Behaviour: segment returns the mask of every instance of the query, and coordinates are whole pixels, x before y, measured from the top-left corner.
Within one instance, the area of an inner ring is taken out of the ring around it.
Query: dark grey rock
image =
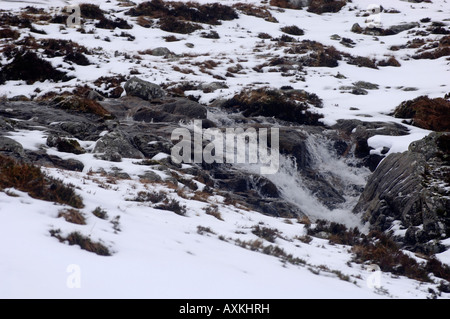
[[[143,154],[138,150],[132,144],[127,137],[123,132],[117,130],[106,134],[97,141],[93,151],[95,153],[104,153],[106,157],[101,157],[106,160],[118,161],[119,157],[117,155],[124,158],[134,158],[139,159],[144,158]]]
[[[385,230],[389,228],[393,220],[399,220],[405,229],[408,229],[405,239],[406,244],[424,248],[426,243],[431,240],[437,240],[447,238],[450,233],[450,218],[447,214],[450,210],[450,192],[448,188],[450,181],[448,177],[450,172],[450,162],[441,159],[447,155],[438,147],[439,138],[444,135],[450,137],[449,133],[432,133],[424,139],[412,143],[407,151],[403,153],[394,153],[384,159],[369,179],[357,205],[354,209],[354,213],[362,213],[362,221],[368,221],[372,229]],[[416,229],[421,225],[421,230]]]
[[[140,178],[146,181],[153,182],[158,182],[162,181],[162,178],[156,173],[152,171],[147,171],[143,174],[139,175]]]
[[[22,145],[18,142],[10,138],[4,136],[0,136],[0,151],[6,153],[12,153],[12,155],[21,156],[25,155],[24,154],[24,150]]]

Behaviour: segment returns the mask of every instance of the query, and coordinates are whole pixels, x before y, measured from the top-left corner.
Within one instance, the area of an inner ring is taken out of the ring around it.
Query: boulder
[[[143,154],[138,150],[134,146],[123,132],[117,130],[108,133],[100,138],[96,143],[93,153],[103,153],[107,157],[102,157],[102,159],[113,161],[120,161],[120,158],[131,158],[140,159],[144,158]]]
[[[125,83],[124,87],[127,95],[131,96],[135,96],[141,98],[145,100],[150,100],[164,98],[165,94],[164,90],[158,85],[138,78],[136,77],[132,77]]]
[[[434,251],[429,246],[429,241],[448,238],[450,231],[450,218],[448,214],[450,210],[450,192],[449,188],[450,182],[450,133],[433,133],[421,140],[411,143],[407,152],[392,154],[385,158],[370,177],[357,205],[354,209],[354,213],[361,213],[363,222],[369,222],[371,229],[384,231],[390,228],[394,220],[399,220],[403,228],[408,230],[404,240],[416,251],[427,252]],[[424,231],[418,233],[418,228]]]

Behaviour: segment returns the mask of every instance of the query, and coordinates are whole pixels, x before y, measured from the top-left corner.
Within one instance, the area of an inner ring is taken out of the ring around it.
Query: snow
[[[387,273],[381,273],[381,289],[369,289],[366,279],[371,275],[364,266],[352,262],[351,248],[315,238],[308,244],[297,239],[306,234],[305,226],[295,221],[265,216],[255,212],[223,204],[223,198],[210,196],[207,203],[180,197],[176,191],[161,184],[144,184],[139,181],[139,175],[151,169],[133,163],[137,160],[125,159],[119,163],[105,162],[88,153],[76,156],[86,167],[80,173],[44,168],[47,173],[74,185],[86,205],[81,211],[87,219],[87,225],[74,225],[57,216],[61,210],[68,207],[31,198],[26,194],[13,189],[0,193],[0,298],[287,298],[426,298],[434,284],[426,284]],[[228,67],[241,63],[246,73],[226,80],[229,88],[210,93],[192,91],[204,104],[219,98],[229,98],[244,88],[266,86],[279,87],[287,85],[316,94],[324,100],[324,108],[316,110],[324,115],[323,123],[331,125],[342,118],[402,123],[389,115],[400,102],[422,95],[441,98],[448,90],[449,62],[444,58],[433,60],[414,60],[409,57],[415,52],[410,49],[391,51],[390,46],[405,43],[413,37],[406,32],[381,38],[351,33],[350,28],[355,22],[364,25],[364,18],[360,13],[373,4],[373,0],[353,0],[340,13],[316,15],[303,10],[270,10],[280,23],[276,24],[241,14],[238,20],[226,21],[214,28],[220,35],[220,40],[201,39],[199,31],[189,35],[176,35],[183,40],[176,42],[165,42],[163,37],[171,34],[157,29],[146,29],[134,24],[133,29],[124,31],[137,38],[133,41],[113,36],[123,31],[95,29],[91,21],[85,25],[85,35],[70,27],[62,32],[57,24],[39,25],[48,35],[32,34],[36,38],[57,38],[71,40],[99,53],[87,57],[94,63],[89,66],[69,65],[60,58],[50,59],[53,64],[73,69],[70,74],[77,78],[65,83],[46,82],[29,85],[22,81],[11,81],[0,87],[0,96],[42,95],[51,91],[63,91],[76,85],[90,85],[101,76],[126,75],[134,68],[140,71],[139,77],[157,83],[192,81],[203,83],[216,81],[211,75],[203,73],[193,63],[212,59],[221,63],[211,73],[223,76]],[[265,32],[275,37],[283,35],[279,28],[295,24],[305,30],[305,35],[296,38],[317,41],[351,54],[382,59],[387,55],[397,57],[402,67],[384,67],[376,70],[349,65],[342,61],[338,68],[309,68],[304,81],[281,76],[279,72],[253,72],[252,68],[264,62],[257,54],[274,56],[283,55],[283,48],[257,38],[258,33]],[[381,14],[381,23],[385,26],[417,21],[424,17],[432,17],[434,22],[448,19],[449,4],[444,1],[414,4],[403,1],[377,1],[382,7],[399,9],[400,14]],[[278,258],[239,247],[235,240],[256,240],[250,229],[260,223],[279,230],[283,236],[274,243],[294,256],[305,260],[306,265],[283,264]],[[285,195],[315,214],[314,218],[326,218],[329,211],[319,204],[290,177],[292,163],[285,161],[279,173],[270,177]],[[390,148],[388,154],[406,151],[410,143],[427,135],[429,131],[406,125],[411,133],[405,136],[374,135],[367,143],[379,154],[384,147]],[[110,248],[112,256],[102,257],[58,241],[49,232],[58,228],[64,235],[77,230],[95,241],[100,241]],[[139,191],[162,191],[189,208],[186,217],[131,200]],[[3,0],[2,10],[18,10],[28,4],[59,11],[64,5],[82,3],[87,1]],[[46,133],[37,127],[34,131],[19,130],[8,135],[30,150],[39,150],[46,142]],[[366,81],[380,85],[378,90],[369,90],[368,96],[359,96],[340,92],[339,87],[351,85],[357,81]],[[155,47],[166,47],[181,57],[177,60],[140,54],[142,60],[125,58]],[[335,211],[335,220],[361,226],[355,216],[349,214],[348,206]],[[129,174],[132,179],[109,181],[99,170],[109,171],[116,168]],[[115,16],[124,17],[125,8],[114,1],[99,3],[103,10],[115,10]],[[368,172],[357,170],[348,173],[349,182],[363,185]],[[356,46],[351,49],[330,38],[333,33],[356,41]],[[224,222],[206,214],[204,208],[217,204]],[[108,212],[109,220],[99,219],[91,213],[98,206]],[[195,74],[184,74],[173,70],[174,66],[192,68]],[[443,263],[450,264],[450,255],[449,251],[436,255]],[[215,234],[197,234],[197,226],[210,227]],[[47,149],[48,153],[66,159],[74,155]],[[116,233],[111,222],[116,216],[120,216],[120,231]],[[339,279],[333,271],[338,271],[350,277],[350,282]],[[79,141],[84,148],[92,149],[95,143]],[[159,153],[152,159],[160,161],[170,154]],[[78,274],[80,287],[73,287],[72,281]],[[341,80],[334,76],[339,72],[347,77]],[[211,111],[207,115],[213,119],[220,116]],[[185,43],[195,43],[194,48],[188,48]],[[418,89],[414,91],[400,89],[407,87]],[[325,264],[330,271],[319,270]],[[397,227],[393,229],[398,233],[405,232]],[[153,170],[164,178],[164,173]],[[230,0],[220,3],[238,3]],[[256,46],[262,51],[255,54]],[[204,4],[212,1],[198,0]]]

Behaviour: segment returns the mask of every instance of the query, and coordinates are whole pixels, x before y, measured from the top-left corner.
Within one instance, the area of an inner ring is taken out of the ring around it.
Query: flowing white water
[[[366,183],[367,178],[370,173],[368,169],[352,167],[343,160],[334,155],[330,149],[329,141],[323,137],[310,135],[307,140],[308,149],[312,157],[313,163],[313,169],[323,176],[330,184],[343,190],[343,196],[346,201],[338,208],[334,209],[330,209],[321,202],[319,198],[308,189],[306,181],[297,168],[295,160],[280,153],[280,163],[278,172],[271,174],[262,175],[275,184],[285,200],[297,206],[313,221],[319,219],[323,219],[343,224],[349,227],[357,227],[364,232],[364,226],[360,220],[360,216],[352,213],[352,209],[356,204],[358,200],[360,192]],[[260,170],[260,164],[235,164],[234,167],[253,174],[259,174]]]

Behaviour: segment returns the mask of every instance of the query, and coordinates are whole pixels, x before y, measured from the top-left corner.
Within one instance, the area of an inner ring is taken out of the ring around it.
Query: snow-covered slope
[[[71,224],[58,215],[69,207],[31,198],[28,194],[12,189],[0,193],[0,298],[346,298],[428,298],[441,281],[425,283],[388,273],[371,272],[369,265],[356,263],[351,246],[333,244],[327,239],[307,236],[307,225],[296,220],[266,216],[228,202],[219,195],[190,199],[194,192],[161,183],[144,183],[138,177],[150,169],[128,158],[118,163],[105,162],[88,153],[76,156],[85,166],[83,172],[72,172],[51,168],[42,168],[46,173],[73,185],[86,206],[80,210],[87,220],[85,225]],[[364,11],[374,2],[388,9],[396,9],[399,13],[381,13],[383,27],[418,21],[429,16],[434,21],[449,21],[450,4],[445,1],[425,2],[354,0],[337,13],[317,15],[303,10],[268,8],[277,23],[240,13],[238,18],[188,34],[175,34],[179,41],[168,42],[163,38],[174,34],[155,28],[144,28],[136,23],[136,19],[124,14],[129,8],[124,1],[97,2],[109,16],[126,19],[134,28],[123,30],[96,29],[94,20],[85,20],[84,32],[52,23],[34,24],[45,35],[21,30],[19,41],[30,35],[37,39],[54,38],[74,41],[92,52],[87,56],[91,64],[83,66],[63,61],[62,57],[49,58],[50,63],[75,78],[66,82],[40,82],[8,81],[0,87],[0,94],[9,97],[20,95],[38,98],[50,92],[62,92],[85,85],[107,93],[107,88],[93,84],[100,77],[130,75],[131,70],[141,78],[170,88],[184,82],[207,84],[215,81],[226,82],[226,87],[209,93],[199,90],[185,91],[206,104],[221,98],[229,98],[246,88],[289,86],[317,94],[325,103],[320,110],[325,124],[333,124],[339,119],[357,119],[368,121],[401,122],[389,115],[398,104],[421,95],[440,97],[449,92],[449,59],[412,59],[416,49],[390,50],[392,46],[404,45],[416,36],[406,31],[385,38],[351,32],[353,24],[365,25]],[[293,25],[300,27],[306,33],[296,39],[316,41],[351,55],[368,57],[379,61],[393,56],[401,63],[400,67],[367,68],[349,64],[343,59],[336,68],[320,67],[296,68],[281,72],[264,63],[273,58],[295,56],[286,52],[287,47],[257,36],[264,32],[276,39],[284,34],[280,28]],[[387,146],[391,152],[405,151],[410,143],[427,135],[429,131],[408,125],[411,134],[404,136],[376,136],[369,140],[376,153]],[[160,192],[186,206],[185,216],[157,208],[150,203],[135,200],[141,192]],[[68,4],[83,3],[87,1],[24,1],[4,0],[1,9],[15,13],[28,4],[55,14]],[[86,237],[107,247],[112,256],[100,256],[57,240],[77,231]],[[46,135],[36,127],[36,131],[15,132],[11,137],[28,149],[37,149],[46,143]],[[345,87],[351,87],[357,80],[379,85],[365,95],[350,94]],[[278,233],[273,243],[252,233],[256,226],[276,229]],[[155,56],[141,52],[164,46],[174,53],[170,56]],[[97,171],[101,169],[107,172],[117,168],[131,177],[117,180]],[[203,38],[202,33],[211,29],[220,34],[218,39]],[[450,256],[448,252],[436,256],[445,264],[450,264]],[[224,4],[249,3],[260,5],[261,1],[229,1],[219,2]],[[99,207],[108,214],[100,219],[92,213]],[[351,39],[355,44],[350,48],[339,42],[344,38]],[[221,219],[206,213],[215,206]],[[48,150],[49,154],[70,158],[66,153]],[[79,141],[86,150],[93,149],[93,143]],[[437,41],[442,35],[430,34],[427,39]],[[217,62],[209,70],[204,67],[209,60]],[[5,65],[11,61],[1,55],[0,64]],[[231,68],[237,66],[239,71],[227,76]],[[423,24],[413,30],[418,31],[429,25]],[[9,40],[2,39],[0,46],[6,46]],[[211,112],[210,119],[215,120],[218,115]],[[272,253],[276,246],[282,253]],[[419,263],[424,260],[411,254]],[[448,298],[449,294],[442,293],[439,297]],[[151,170],[164,177],[163,172]],[[350,210],[342,215],[352,216]]]

